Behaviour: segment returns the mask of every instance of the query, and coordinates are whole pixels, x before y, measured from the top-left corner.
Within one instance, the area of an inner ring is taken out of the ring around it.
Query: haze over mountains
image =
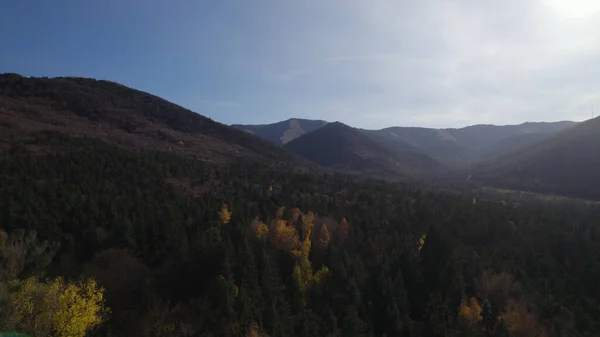
[[[371,138],[359,130],[338,122],[329,123],[323,127],[292,140],[284,145],[285,148],[322,166],[353,172],[360,172],[375,176],[400,179],[409,178],[420,178],[438,175],[444,172],[444,165],[426,155],[417,149],[409,146],[403,147],[389,147]]]
[[[574,196],[579,196],[596,199],[600,198],[600,179],[598,179],[600,170],[600,116],[582,123],[537,143],[522,147],[515,151],[508,153],[489,161],[475,165],[472,171],[473,178],[493,185],[516,189],[530,190]]]
[[[293,118],[285,121],[278,122],[278,123],[258,125],[244,125],[234,124],[232,126],[243,130],[264,139],[276,144],[283,145],[298,137],[322,127],[326,125],[327,121],[319,120],[297,119]]]
[[[492,125],[477,125],[456,129],[438,129],[414,127],[392,127],[376,130],[356,129],[384,147],[400,150],[411,151],[418,150],[449,167],[458,167],[467,165],[504,154],[533,143],[541,141],[573,126],[578,123],[567,121],[559,122],[531,122],[515,125],[496,126]],[[290,119],[289,120],[267,125],[232,125],[238,128],[244,130],[273,143],[283,145],[295,138],[306,136],[313,130],[323,126],[327,123],[320,120]]]
[[[232,127],[221,124],[155,96],[111,82],[82,78],[27,78],[14,74],[2,74],[0,78],[0,148],[8,148],[14,142],[24,142],[32,151],[49,152],[58,150],[27,145],[28,141],[39,136],[39,131],[52,131],[98,138],[126,147],[169,151],[216,163],[242,163],[261,162],[298,169],[329,168],[344,172],[401,180],[443,179],[448,176],[463,179],[471,175],[473,180],[500,187],[600,198],[596,175],[600,170],[600,120],[596,119],[585,122],[528,123],[504,126],[478,125],[457,129],[435,129],[408,127],[392,127],[379,130],[366,130],[320,120],[293,119],[269,125]]]

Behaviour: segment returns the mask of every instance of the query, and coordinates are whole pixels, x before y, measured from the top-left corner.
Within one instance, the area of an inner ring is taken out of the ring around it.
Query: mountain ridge
[[[322,166],[350,172],[361,172],[380,177],[396,179],[421,179],[443,172],[445,168],[442,164],[413,148],[408,146],[402,149],[393,149],[385,146],[356,129],[339,122],[334,122],[295,139],[283,146],[285,148]]]
[[[581,123],[544,140],[484,162],[474,166],[471,172],[473,179],[497,186],[507,188],[592,198],[600,200],[600,182],[597,178],[597,172],[600,172],[600,157],[597,152],[600,147],[600,118],[597,117]]]
[[[533,140],[540,141],[577,124],[576,122],[566,121],[556,122],[525,122],[520,124],[508,125],[479,124],[458,128],[442,128],[438,129],[421,127],[411,127],[393,126],[377,130],[356,128],[363,133],[380,143],[388,141],[387,147],[397,147],[412,146],[450,167],[458,167],[465,166],[497,156],[527,145]],[[290,139],[300,137],[307,132],[294,132],[292,127],[288,127],[291,121],[297,120],[293,118],[278,123],[257,125],[234,125],[239,128],[280,145],[286,144],[280,140],[286,132],[296,135]],[[302,119],[302,123],[316,122],[315,127],[321,127],[328,122],[320,120],[308,120]],[[531,133],[538,134],[538,137],[521,137]],[[267,129],[271,130],[267,133],[262,131]]]
[[[295,118],[291,118],[286,120],[270,124],[253,125],[233,124],[231,126],[245,131],[276,144],[279,145],[283,145],[292,140],[305,134],[313,131],[328,124],[328,122],[321,120],[314,120]]]
[[[310,163],[275,145],[232,127],[220,123],[154,95],[113,82],[79,77],[60,77],[52,78],[26,77],[12,73],[0,74],[0,97],[2,102],[0,117],[0,147],[7,148],[12,142],[25,140],[32,137],[37,132],[46,130],[62,132],[74,135],[84,135],[103,139],[128,147],[173,151],[209,161],[228,162],[241,159],[248,160],[271,161],[286,165],[313,166]]]

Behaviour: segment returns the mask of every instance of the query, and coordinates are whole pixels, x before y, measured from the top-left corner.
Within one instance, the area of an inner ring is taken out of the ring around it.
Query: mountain
[[[474,153],[480,161],[491,159],[516,150],[520,148],[524,148],[531,145],[549,138],[555,134],[539,133],[527,133],[509,137],[480,148]]]
[[[414,127],[391,127],[379,130],[361,130],[367,135],[371,137],[378,137],[389,142],[389,146],[397,146],[400,141],[400,144],[406,144],[419,149],[431,157],[436,159],[450,166],[457,166],[467,161],[469,157],[469,149],[458,141],[454,136],[445,130],[441,129],[437,129]]]
[[[600,118],[594,118],[542,141],[474,166],[472,173],[472,179],[502,187],[513,189],[522,189],[548,193],[554,193],[566,195],[593,198],[600,198],[600,180],[597,175],[600,170],[600,156],[598,152],[600,148]]]
[[[516,205],[463,193],[342,174],[323,174],[273,166],[272,162],[306,163],[280,147],[215,122],[156,97],[112,83],[83,79],[30,79],[9,75],[0,77],[0,139],[5,150],[0,153],[0,328],[33,336],[271,336],[432,336],[434,331],[452,331],[455,336],[482,336],[490,333],[488,326],[502,327],[500,335],[539,336],[550,330],[558,336],[599,336],[600,274],[597,215],[593,208],[568,204]],[[285,144],[331,166],[397,177],[442,166],[402,140],[392,143],[335,122]],[[577,149],[598,134],[598,122],[565,136]],[[502,316],[477,324],[481,310],[475,296]],[[595,155],[598,141],[584,149]],[[444,318],[458,314],[464,317],[458,320]],[[582,158],[566,157],[576,163]]]
[[[328,122],[321,120],[312,120],[291,118],[285,121],[272,124],[256,125],[231,125],[234,127],[240,129],[276,144],[283,145],[296,138],[313,131],[326,125]]]
[[[310,165],[305,161],[279,147],[242,131],[219,123],[153,95],[112,82],[83,78],[28,78],[15,74],[0,74],[0,148],[6,148],[10,142],[30,139],[39,131],[48,130],[103,139],[127,147],[167,150],[192,156],[208,161],[221,162],[229,162],[237,160],[253,160],[280,163],[291,163],[299,165]]]
[[[340,123],[336,121],[303,136],[296,138],[283,147],[322,166],[345,171],[366,173],[371,175],[389,178],[421,178],[438,174],[445,170],[442,164],[408,145],[394,148],[387,147],[366,135],[359,130]]]
[[[362,130],[369,135],[376,135],[393,143],[400,140],[420,149],[430,156],[439,160],[449,166],[463,166],[509,152],[523,146],[529,145],[532,140],[539,141],[571,127],[577,123],[564,121],[549,123],[525,123],[518,125],[507,125],[503,126],[489,125],[475,125],[457,129],[437,129],[410,127],[392,127],[379,130]]]
[[[458,167],[465,166],[501,155],[550,137],[577,124],[570,121],[558,122],[529,122],[517,125],[475,125],[462,128],[454,128],[440,129],[417,127],[390,127],[378,130],[358,129],[363,133],[377,142],[390,148],[404,148],[408,146],[418,149],[429,156],[451,167]],[[235,127],[279,145],[283,145],[297,137],[325,126],[328,122],[321,120],[291,119],[277,123],[260,125],[232,125]]]
[[[521,135],[535,133],[551,135],[555,134],[578,124],[570,121],[561,121],[557,122],[528,122],[517,125],[475,125],[457,129],[444,129],[457,139],[459,143],[472,148],[484,148],[493,144],[509,138]]]

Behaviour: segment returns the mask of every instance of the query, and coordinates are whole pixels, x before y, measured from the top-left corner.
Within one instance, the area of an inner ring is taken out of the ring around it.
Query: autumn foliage
[[[255,236],[259,239],[263,239],[269,233],[269,229],[265,223],[257,219],[254,219],[251,223],[251,229]]]
[[[516,206],[512,208],[482,197],[473,208],[471,197],[384,181],[369,181],[347,176],[266,170],[260,165],[215,166],[162,153],[134,152],[81,138],[43,136],[71,153],[29,156],[22,146],[0,156],[0,224],[6,233],[0,232],[0,328],[41,336],[80,335],[83,329],[87,336],[221,337],[380,336],[490,337],[533,336],[599,336],[598,311],[600,299],[595,287],[599,284],[600,254],[597,218],[574,208]],[[172,179],[189,182],[193,194],[170,183]],[[100,302],[93,285],[85,286],[90,278],[97,282],[95,289],[105,288]],[[52,242],[61,243],[58,255],[51,254]],[[33,140],[24,148],[43,146]],[[54,275],[63,275],[63,282],[56,282]],[[37,239],[27,232],[36,229]],[[18,306],[30,300],[31,306]],[[273,192],[265,190],[272,183]]]
[[[98,325],[102,320],[102,316],[106,311],[103,302],[103,289],[98,287],[95,281],[89,280],[78,283],[65,283],[60,277],[49,283],[42,282],[33,277],[22,281],[11,281],[9,294],[10,302],[10,308],[7,321],[9,326],[16,330],[33,334],[37,336],[47,336],[52,335],[58,337],[83,337],[88,330]]]
[[[292,253],[291,252],[299,248],[300,243],[298,235],[296,228],[288,224],[287,220],[278,219],[280,220],[273,220],[271,228],[269,231],[270,235],[270,242],[275,248]]]
[[[224,224],[224,225],[229,223],[231,219],[231,215],[232,213],[229,209],[227,204],[223,204],[219,212],[219,218],[221,223]]]
[[[466,319],[470,324],[476,324],[482,320],[481,311],[481,307],[478,302],[476,298],[471,297],[469,301],[462,300],[459,309],[459,316]]]

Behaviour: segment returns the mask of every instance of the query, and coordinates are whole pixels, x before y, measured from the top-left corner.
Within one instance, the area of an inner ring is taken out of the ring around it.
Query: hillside
[[[245,131],[276,144],[283,145],[296,138],[313,131],[326,125],[328,122],[321,120],[312,120],[292,118],[288,120],[272,124],[254,125],[231,125],[234,127]]]
[[[332,123],[287,143],[284,147],[297,154],[323,166],[345,171],[367,173],[377,176],[399,178],[421,178],[441,173],[444,169],[442,164],[408,145],[401,147],[389,148],[365,135],[359,130],[337,122]]]
[[[577,123],[572,122],[534,123],[529,122],[518,125],[507,125],[503,126],[489,125],[475,125],[457,129],[437,129],[410,127],[392,127],[379,130],[363,130],[367,135],[376,135],[393,143],[400,140],[420,149],[430,156],[450,166],[458,167],[467,165],[509,152],[530,144],[532,140],[539,141],[571,127]],[[527,137],[532,134],[536,136]]]
[[[72,135],[83,135],[110,141],[126,147],[167,150],[192,156],[208,161],[225,162],[240,160],[266,161],[280,164],[291,163],[305,166],[306,162],[275,145],[236,129],[219,123],[153,95],[126,87],[116,83],[84,78],[26,78],[16,74],[1,74],[0,79],[0,148],[6,148],[10,142],[29,139],[37,132],[44,130],[63,132]]]
[[[371,137],[376,137],[389,141],[391,146],[396,146],[398,142],[407,144],[419,149],[428,155],[450,166],[460,166],[469,159],[469,148],[457,141],[454,136],[444,130],[427,128],[413,127],[391,127],[379,130],[363,130],[363,132]]]
[[[166,151],[135,150],[88,137],[72,137],[49,132],[30,141],[30,146],[64,147],[64,152],[33,154],[17,145],[10,151],[0,151],[0,299],[0,327],[37,336],[55,336],[56,320],[48,320],[73,312],[67,326],[77,325],[91,337],[126,336],[136,337],[157,336],[288,337],[329,336],[537,336],[531,331],[553,331],[558,336],[598,336],[600,332],[600,273],[597,210],[543,205],[517,207],[487,200],[472,201],[472,196],[379,180],[364,179],[342,174],[300,174],[259,164],[216,165]],[[97,304],[88,300],[98,287],[103,300]],[[64,308],[74,296],[78,306]],[[61,296],[56,302],[29,299],[52,299]],[[78,281],[89,280],[85,289]]]
[[[391,127],[378,130],[358,129],[363,133],[385,147],[402,149],[408,146],[420,151],[450,167],[462,167],[501,155],[550,137],[577,124],[569,121],[559,122],[529,122],[517,125],[474,125],[461,128],[440,129],[417,127]],[[235,127],[279,145],[283,145],[290,141],[307,133],[323,127],[327,122],[320,120],[290,119],[279,123],[259,125],[232,125]]]
[[[600,181],[597,176],[600,171],[600,156],[597,151],[600,147],[600,119],[596,118],[585,122],[545,140],[478,165],[473,168],[472,177],[475,179],[502,187],[593,198],[600,198]]]
[[[499,141],[480,148],[475,152],[478,161],[481,161],[494,158],[521,148],[525,148],[529,146],[542,141],[553,136],[553,134],[541,133],[527,133],[509,137],[508,137]]]
[[[569,121],[560,121],[558,122],[528,122],[516,125],[475,125],[457,129],[445,129],[445,131],[452,135],[459,143],[471,148],[482,149],[502,141],[506,139],[522,135],[533,134],[539,134],[552,135],[567,129],[577,124],[577,123]]]
[[[0,254],[0,328],[36,336],[57,336],[67,329],[92,337],[123,336],[211,336],[234,337],[373,336],[535,336],[535,332],[551,331],[559,336],[597,336],[600,331],[600,274],[593,272],[600,269],[597,210],[558,205],[514,206],[481,198],[474,204],[472,195],[349,175],[295,170],[272,163],[289,158],[291,163],[305,163],[281,148],[240,131],[219,124],[156,97],[111,83],[84,79],[25,79],[11,75],[2,77],[0,101]],[[404,141],[391,148],[344,124],[332,123],[284,145],[303,151],[331,167],[398,177],[422,174],[442,166]],[[578,133],[593,135],[597,125]]]

